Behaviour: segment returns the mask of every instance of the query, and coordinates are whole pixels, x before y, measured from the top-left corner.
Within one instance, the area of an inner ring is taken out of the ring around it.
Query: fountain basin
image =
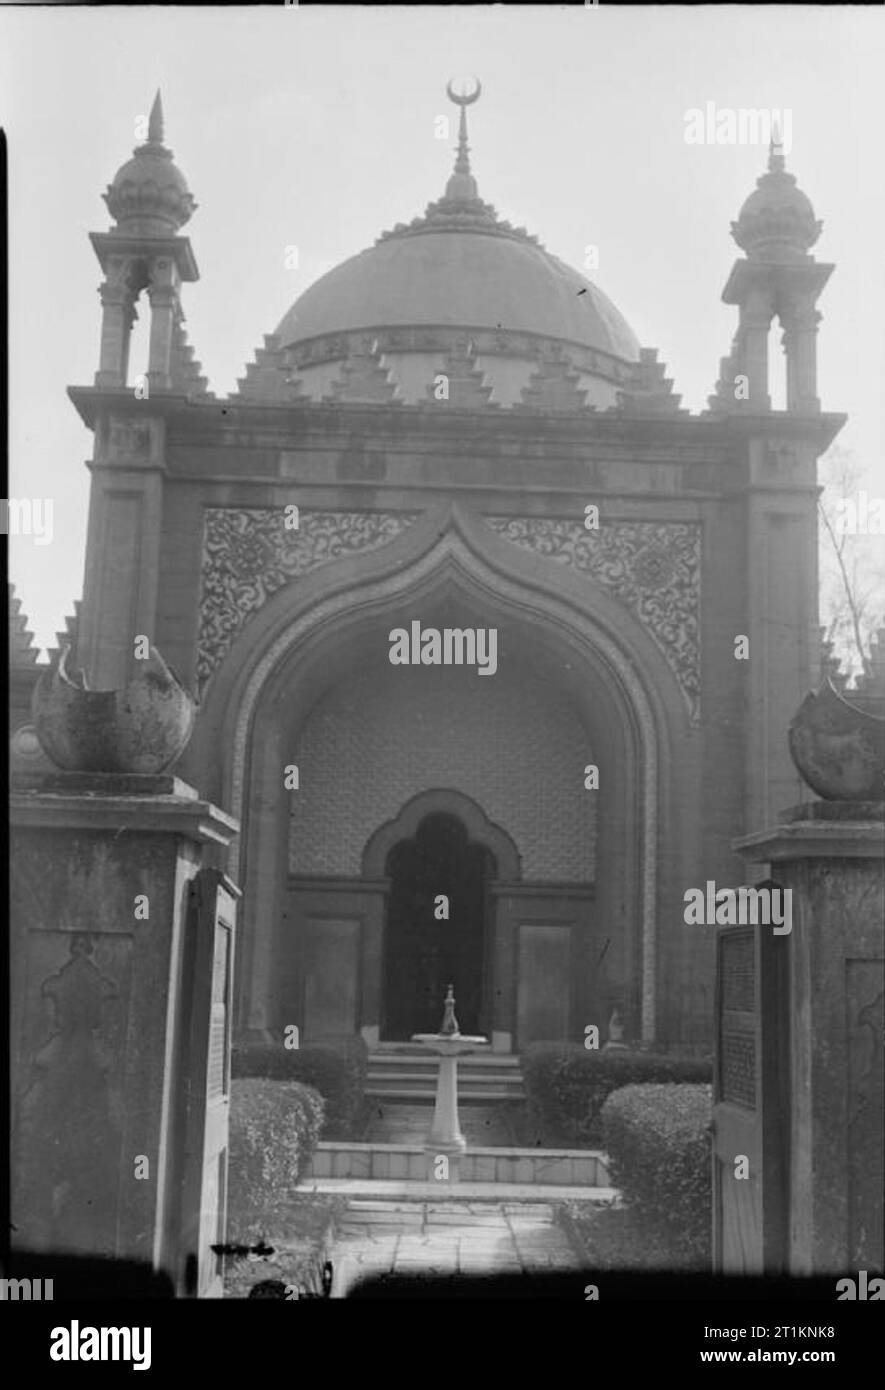
[[[445,1035],[436,1033],[430,1034],[412,1034],[412,1041],[421,1043],[433,1051],[443,1056],[481,1050],[490,1046],[489,1040],[485,1036],[477,1035]]]

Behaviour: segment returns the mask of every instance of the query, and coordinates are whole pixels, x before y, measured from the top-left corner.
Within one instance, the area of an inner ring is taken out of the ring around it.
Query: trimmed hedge
[[[323,1120],[324,1106],[319,1092],[300,1083],[253,1079],[232,1080],[231,1087],[229,1147],[228,1242],[247,1243],[273,1235],[317,1144]]]
[[[235,1045],[232,1051],[232,1076],[298,1082],[316,1089],[325,1101],[325,1117],[322,1136],[325,1140],[354,1138],[359,1124],[365,1087],[368,1062],[368,1047],[360,1035],[288,1050],[283,1042]]]
[[[611,1179],[632,1211],[670,1242],[673,1249],[707,1263],[710,1257],[712,1206],[711,1149],[709,1129],[712,1116],[712,1088],[708,1085],[631,1085],[610,1096],[602,1110],[604,1138]]]
[[[698,1084],[712,1079],[711,1060],[679,1057],[640,1051],[614,1049],[609,1051],[587,1049],[580,1043],[531,1043],[522,1053],[522,1068],[530,1121],[553,1145],[582,1146],[602,1143],[601,1110],[609,1095],[625,1086],[644,1083]]]

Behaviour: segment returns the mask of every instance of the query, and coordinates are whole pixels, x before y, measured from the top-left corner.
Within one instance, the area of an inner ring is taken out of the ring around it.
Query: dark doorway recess
[[[388,1040],[407,1040],[413,1033],[436,1031],[441,1023],[446,986],[454,984],[458,1020],[463,1033],[479,1033],[483,1020],[483,978],[490,881],[498,872],[494,857],[485,846],[469,840],[467,829],[459,817],[446,812],[432,812],[422,819],[413,838],[400,841],[387,855],[386,874],[390,879],[385,940],[384,1038]],[[441,894],[449,899],[448,920],[437,920],[433,905]]]

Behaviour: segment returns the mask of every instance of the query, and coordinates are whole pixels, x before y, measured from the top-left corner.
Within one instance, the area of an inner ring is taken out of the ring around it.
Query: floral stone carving
[[[377,549],[399,535],[421,513],[320,511],[301,512],[299,529],[287,529],[285,512],[279,508],[207,508],[205,514],[197,669],[198,686],[202,690],[247,621],[274,593],[301,575],[350,553]]]
[[[694,523],[609,521],[597,531],[587,531],[582,522],[543,518],[486,517],[486,524],[510,541],[578,571],[610,591],[634,613],[663,654],[675,676],[687,704],[693,724],[700,718],[700,601],[701,527]]]

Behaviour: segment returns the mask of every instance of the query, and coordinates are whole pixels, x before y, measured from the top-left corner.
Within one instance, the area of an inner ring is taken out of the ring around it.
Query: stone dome
[[[440,372],[459,381],[456,398],[466,405],[541,405],[548,408],[613,407],[639,356],[639,344],[629,325],[600,289],[540,245],[536,237],[500,218],[493,207],[480,199],[468,160],[463,103],[462,107],[458,155],[443,197],[429,205],[422,216],[382,234],[373,245],[325,274],[298,297],[272,336],[292,368],[301,396],[322,400],[338,398],[420,403],[432,398],[432,385]]]
[[[191,217],[196,206],[184,176],[174,163],[172,154],[163,143],[163,116],[160,95],[158,91],[150,115],[147,141],[134,149],[133,157],[120,168],[103,196],[107,206],[120,231],[137,236],[175,234]]]
[[[638,356],[638,341],[618,310],[599,289],[529,237],[490,227],[446,225],[437,227],[430,218],[420,228],[395,230],[326,274],[301,294],[275,331],[284,347],[327,333],[399,326],[443,326],[529,333],[595,348],[632,362]]]

